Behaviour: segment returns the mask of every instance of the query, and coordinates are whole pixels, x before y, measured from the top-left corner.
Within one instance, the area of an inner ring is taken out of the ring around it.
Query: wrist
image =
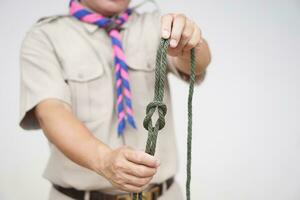
[[[91,167],[92,170],[99,174],[103,175],[103,171],[105,167],[107,164],[107,157],[112,151],[112,149],[104,143],[98,142],[95,147],[95,155]]]

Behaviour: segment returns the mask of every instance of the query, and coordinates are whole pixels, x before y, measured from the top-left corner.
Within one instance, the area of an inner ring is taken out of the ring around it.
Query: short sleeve
[[[189,82],[190,78],[190,75],[182,72],[180,71],[173,65],[169,62],[168,63],[168,71],[169,71],[177,77],[182,80],[186,82]],[[196,85],[200,85],[203,81],[205,78],[206,74],[206,70],[204,70],[201,74],[197,74],[195,78],[195,83]]]
[[[21,74],[20,79],[21,86],[20,87],[20,110],[19,125],[24,129],[28,130],[35,129],[40,129],[39,124],[34,114],[33,109],[37,104],[46,99],[57,99],[71,105],[71,97],[69,88],[63,77],[62,69],[53,47],[50,38],[39,28],[35,27],[30,31],[28,32],[22,44],[20,54],[20,70]]]

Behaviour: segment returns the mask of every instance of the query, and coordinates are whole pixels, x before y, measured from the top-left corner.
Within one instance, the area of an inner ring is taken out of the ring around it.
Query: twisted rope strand
[[[148,136],[146,144],[146,148],[145,152],[151,155],[155,155],[156,144],[158,133],[165,125],[165,116],[167,112],[167,107],[163,102],[165,81],[166,77],[167,57],[167,51],[169,44],[169,40],[161,39],[159,47],[157,51],[156,59],[155,76],[155,83],[154,96],[153,101],[149,103],[146,109],[146,115],[144,119],[143,125],[146,130],[148,130]],[[188,134],[187,139],[187,168],[186,191],[186,199],[190,200],[190,191],[191,175],[191,171],[192,137],[192,101],[194,88],[195,78],[195,70],[196,62],[194,48],[191,51],[191,69],[189,90],[188,101],[188,125],[187,130]],[[143,200],[143,193],[133,193],[133,200]],[[152,121],[152,117],[157,109],[158,114],[158,118],[153,127]]]
[[[190,190],[191,176],[192,152],[192,102],[194,89],[195,77],[195,69],[196,67],[195,52],[193,48],[191,51],[191,66],[190,83],[189,87],[188,104],[188,122],[187,133],[188,131],[187,140],[187,164],[186,168],[187,172],[186,187],[186,199],[189,200],[190,200]]]

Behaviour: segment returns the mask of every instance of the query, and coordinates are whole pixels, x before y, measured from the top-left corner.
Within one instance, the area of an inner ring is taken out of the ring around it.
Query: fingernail
[[[177,41],[174,39],[173,38],[170,42],[170,46],[174,48],[177,46]]]
[[[163,38],[167,39],[169,36],[169,32],[166,30],[164,30],[162,34]]]

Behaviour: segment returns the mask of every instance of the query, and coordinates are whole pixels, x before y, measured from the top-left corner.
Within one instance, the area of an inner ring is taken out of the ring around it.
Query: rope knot
[[[165,125],[165,116],[167,112],[167,107],[163,102],[157,101],[151,101],[147,106],[146,111],[146,115],[144,119],[143,124],[144,128],[149,131],[149,130],[154,128],[152,122],[152,117],[157,108],[158,111],[158,118],[155,124],[155,128],[156,126],[157,130],[161,130]]]

